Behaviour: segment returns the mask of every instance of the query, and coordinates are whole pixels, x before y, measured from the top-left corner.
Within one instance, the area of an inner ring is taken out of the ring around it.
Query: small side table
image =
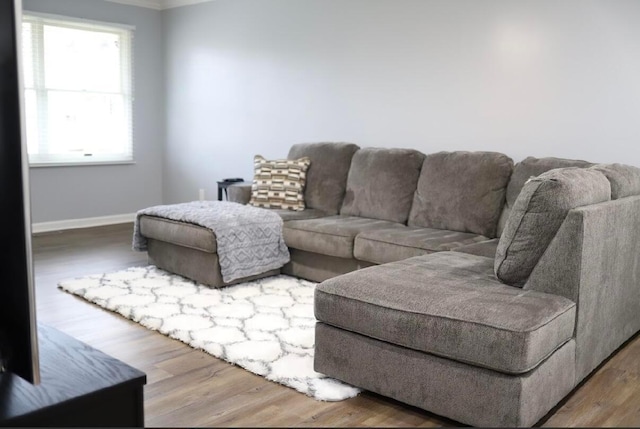
[[[227,180],[219,181],[217,183],[218,202],[223,200],[223,191],[226,198],[228,201],[228,195],[227,188],[232,185],[246,183],[243,179],[240,178],[238,179]]]

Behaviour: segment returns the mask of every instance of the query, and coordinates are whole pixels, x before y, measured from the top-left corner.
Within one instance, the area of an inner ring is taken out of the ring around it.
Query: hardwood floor
[[[133,266],[147,265],[146,253],[131,251],[132,224],[110,226],[35,235],[33,241],[38,321],[59,329],[145,372],[148,378],[145,394],[146,426],[179,427],[219,426],[336,427],[366,426],[387,427],[417,426],[422,427],[447,426],[460,424],[386,398],[366,392],[353,399],[330,403],[317,401],[286,387],[281,386],[141,326],[57,289],[57,282],[62,279],[117,270]],[[539,424],[553,427],[576,426],[640,426],[640,337],[635,336],[543,420]]]

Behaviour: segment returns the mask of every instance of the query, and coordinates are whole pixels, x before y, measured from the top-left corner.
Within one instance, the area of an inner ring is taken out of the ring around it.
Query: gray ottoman
[[[259,275],[238,279],[228,283],[224,282],[220,271],[215,234],[209,229],[195,225],[147,215],[143,215],[140,219],[140,233],[147,238],[149,262],[167,271],[175,273],[200,283],[217,288],[256,279],[279,274],[279,269],[266,272]]]

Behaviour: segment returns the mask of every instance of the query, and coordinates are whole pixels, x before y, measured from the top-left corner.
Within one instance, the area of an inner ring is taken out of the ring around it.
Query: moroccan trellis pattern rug
[[[118,313],[148,328],[159,332],[266,378],[297,390],[319,400],[337,401],[356,396],[361,390],[313,371],[314,333],[313,296],[315,283],[282,275],[258,280],[220,289],[214,289],[166,272],[154,266],[132,268],[109,274],[94,275],[60,282],[60,288],[107,309]]]

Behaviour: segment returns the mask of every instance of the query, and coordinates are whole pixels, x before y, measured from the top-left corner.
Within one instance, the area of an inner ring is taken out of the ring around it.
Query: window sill
[[[107,161],[85,162],[66,162],[44,163],[30,163],[29,168],[46,168],[69,167],[99,166],[126,165],[133,165],[137,163],[132,160],[130,161]]]

